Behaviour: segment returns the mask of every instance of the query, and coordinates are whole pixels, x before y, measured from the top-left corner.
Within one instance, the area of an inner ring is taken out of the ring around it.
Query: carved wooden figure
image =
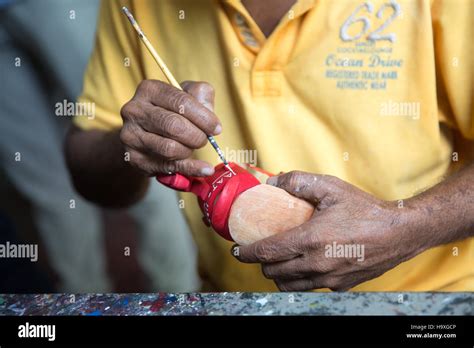
[[[245,169],[234,163],[229,163],[235,173],[230,172],[223,164],[216,166],[214,175],[204,178],[188,177],[178,174],[157,176],[158,181],[176,190],[194,193],[198,198],[198,202],[204,215],[203,220],[208,226],[212,226],[216,232],[226,239],[242,245],[249,244],[274,234],[286,231],[300,225],[309,219],[314,211],[314,206],[307,202],[291,195],[282,189],[261,183],[255,176]]]

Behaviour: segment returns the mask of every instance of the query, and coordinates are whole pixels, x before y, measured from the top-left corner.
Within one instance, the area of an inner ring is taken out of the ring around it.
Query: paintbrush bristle
[[[224,165],[232,174],[236,175],[236,174],[232,169],[228,163],[225,163]]]
[[[135,23],[135,20],[133,16],[130,12],[127,7],[123,6],[125,7],[122,7],[122,10],[124,14],[125,14],[132,24]]]
[[[142,30],[135,19],[131,13],[126,6],[122,7],[122,11],[126,16],[129,20],[132,25],[137,32],[141,38],[144,38],[145,36]]]

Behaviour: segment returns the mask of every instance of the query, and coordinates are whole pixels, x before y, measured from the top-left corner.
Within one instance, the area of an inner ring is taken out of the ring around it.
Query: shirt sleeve
[[[433,0],[432,5],[433,26],[438,88],[438,101],[442,119],[460,132],[463,138],[469,140],[474,140],[474,40],[474,1],[468,0]]]
[[[139,55],[139,40],[133,28],[129,26],[127,19],[121,12],[122,6],[127,6],[133,13],[133,2],[129,0],[102,0],[101,5],[94,49],[85,73],[82,93],[79,97],[77,103],[82,107],[77,109],[94,110],[86,115],[77,114],[74,120],[75,125],[85,130],[92,129],[110,130],[121,127],[122,123],[120,112],[122,105],[132,98],[137,86],[143,78],[141,62]]]

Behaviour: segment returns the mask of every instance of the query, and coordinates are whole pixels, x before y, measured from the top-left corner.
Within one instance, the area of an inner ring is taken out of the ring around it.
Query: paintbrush
[[[154,48],[133,16],[127,7],[123,6],[122,10],[138,34],[141,40],[144,44],[158,65],[170,84],[179,90],[183,90],[166,65],[162,59]],[[208,135],[207,137],[209,141],[215,150],[227,169],[235,175],[235,173],[229,165],[225,157],[223,152],[218,145],[213,136]]]

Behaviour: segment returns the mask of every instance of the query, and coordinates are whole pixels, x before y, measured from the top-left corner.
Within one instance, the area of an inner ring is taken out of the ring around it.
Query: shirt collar
[[[263,46],[267,39],[259,27],[240,0],[220,0],[226,7],[230,20],[233,21],[234,27],[238,27],[238,34],[243,42],[253,51],[256,52]],[[307,12],[313,8],[317,0],[297,0],[290,9],[291,15],[285,16],[282,19],[275,30],[289,21],[294,20]]]

